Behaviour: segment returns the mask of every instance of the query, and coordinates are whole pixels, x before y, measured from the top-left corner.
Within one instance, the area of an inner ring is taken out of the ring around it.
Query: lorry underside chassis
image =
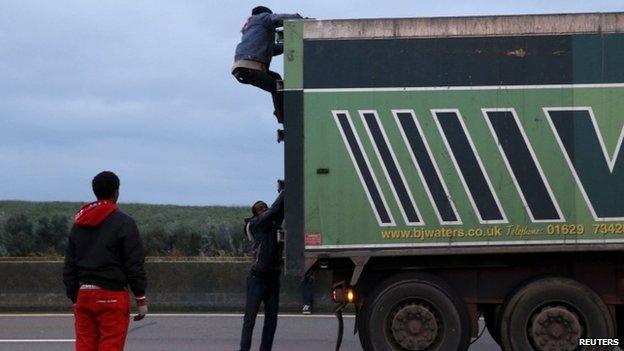
[[[624,322],[622,293],[624,286],[623,254],[619,252],[582,253],[448,256],[371,258],[353,288],[357,297],[358,314],[357,325],[360,339],[365,350],[385,350],[389,344],[395,350],[466,350],[471,340],[479,334],[478,321],[482,316],[491,336],[505,350],[577,350],[581,339],[612,339],[622,336],[621,326]],[[347,259],[320,259],[318,264],[334,271],[334,285],[349,287],[355,266]]]

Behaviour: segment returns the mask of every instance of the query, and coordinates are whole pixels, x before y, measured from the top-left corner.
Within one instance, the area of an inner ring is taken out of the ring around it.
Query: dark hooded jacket
[[[92,284],[108,290],[123,290],[129,286],[135,296],[144,296],[146,286],[146,277],[144,267],[144,250],[137,226],[133,219],[117,209],[114,203],[106,201],[97,201],[86,205],[76,214],[75,221],[70,233],[65,259],[63,279],[68,297],[75,303],[80,284]]]
[[[251,270],[253,274],[270,274],[279,273],[281,266],[281,250],[277,238],[277,232],[281,227],[284,216],[284,192],[283,190],[270,208],[264,212],[251,218],[246,226],[246,232],[249,238],[252,242],[252,250],[253,258]]]

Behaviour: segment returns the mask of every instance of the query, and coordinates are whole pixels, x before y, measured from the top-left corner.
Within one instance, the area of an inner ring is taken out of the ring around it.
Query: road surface
[[[131,322],[126,351],[168,351],[177,350],[200,351],[216,351],[237,350],[243,316],[239,314],[154,314],[139,322]],[[0,316],[0,351],[62,351],[73,350],[73,317],[69,315],[41,315],[5,314]],[[333,315],[318,315],[306,316],[285,314],[280,316],[273,351],[325,351],[334,349],[336,333],[336,321]],[[361,350],[357,336],[352,334],[354,318],[348,315],[345,319],[345,336],[341,350],[348,351]],[[498,347],[485,331],[484,335],[470,347],[470,351],[498,351]],[[253,351],[258,349],[263,317],[259,316],[254,335]]]

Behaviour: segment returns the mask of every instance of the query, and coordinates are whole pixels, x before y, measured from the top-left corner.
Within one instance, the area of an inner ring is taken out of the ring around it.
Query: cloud
[[[119,172],[122,179],[122,197],[123,201],[188,204],[247,204],[261,198],[268,200],[275,195],[275,179],[283,177],[283,147],[274,142],[276,128],[269,94],[254,88],[238,84],[229,73],[240,28],[256,1],[116,1],[96,2],[72,1],[29,1],[5,0],[0,3],[0,162],[0,197],[33,200],[87,200],[91,198],[89,182],[93,175],[104,168]],[[307,16],[323,18],[401,17],[514,13],[604,11],[622,10],[621,1],[484,1],[459,2],[447,0],[433,2],[393,1],[391,7],[375,1],[266,1],[265,5],[278,12],[298,12]],[[273,67],[281,72],[281,62],[279,58]]]

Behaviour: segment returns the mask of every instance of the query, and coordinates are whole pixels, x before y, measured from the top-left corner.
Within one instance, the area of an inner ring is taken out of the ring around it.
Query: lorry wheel
[[[367,313],[369,309],[369,303],[366,302],[370,299],[366,299],[360,311],[359,312],[357,324],[358,326],[358,334],[363,351],[374,351],[370,342],[370,338],[368,325],[369,314]]]
[[[532,281],[515,292],[503,307],[501,318],[501,338],[503,350],[508,351],[543,350],[591,350],[591,346],[579,349],[579,339],[584,338],[602,339],[614,338],[615,328],[613,320],[607,307],[601,299],[593,290],[574,280],[560,277],[549,277]],[[604,346],[601,350],[610,350],[614,347]]]
[[[489,305],[483,309],[483,316],[487,330],[492,338],[499,346],[501,345],[500,332],[500,319],[501,305]]]
[[[616,306],[616,332],[617,338],[621,341],[619,341],[621,345],[624,341],[624,309],[619,306]]]
[[[441,350],[467,350],[470,341],[471,327],[469,316],[465,305],[457,295],[440,279],[432,275],[408,273],[398,275],[390,278],[377,287],[368,300],[371,304],[365,308],[367,323],[364,323],[366,330],[364,349],[369,350],[424,350],[428,351]]]

